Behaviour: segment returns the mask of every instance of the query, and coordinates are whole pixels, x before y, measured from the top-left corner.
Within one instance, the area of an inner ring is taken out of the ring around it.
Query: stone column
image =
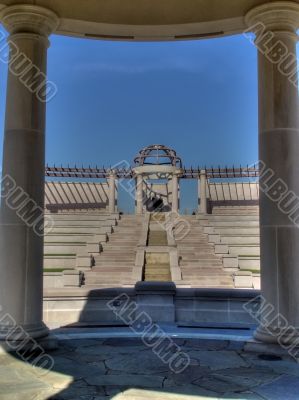
[[[178,190],[179,190],[178,185],[178,176],[175,172],[172,177],[172,212],[177,213],[178,213],[179,207]]]
[[[137,176],[136,183],[136,212],[139,216],[140,215],[143,213],[143,178],[142,174],[138,174]]]
[[[296,83],[297,77],[295,70],[297,70],[296,49],[297,37],[296,30],[299,26],[299,3],[287,2],[271,2],[251,10],[246,17],[248,27],[255,26],[256,44],[259,50],[258,61],[259,89],[259,156],[261,168],[260,189],[261,278],[262,294],[267,303],[271,303],[272,311],[267,305],[262,313],[261,323],[255,335],[258,340],[269,342],[275,342],[279,339],[286,343],[294,343],[295,337],[285,334],[285,318],[288,325],[299,329],[299,226],[292,222],[291,213],[286,211],[281,200],[288,197],[292,190],[299,197],[299,113],[298,90]],[[292,59],[292,72],[286,67]],[[266,31],[260,30],[263,25]],[[297,203],[294,208],[299,208]],[[260,33],[264,33],[263,39]]]
[[[199,188],[200,189],[199,192],[200,200],[199,213],[202,214],[207,214],[207,192],[206,194],[207,188],[207,178],[205,169],[200,171]]]
[[[109,175],[109,213],[115,213],[116,201],[116,176],[114,171],[111,171]]]
[[[10,59],[7,88],[6,112],[3,157],[3,168],[0,237],[0,304],[2,308],[0,312],[0,338],[4,339],[15,323],[33,338],[45,337],[49,331],[42,321],[43,281],[43,229],[39,226],[43,225],[45,163],[45,126],[46,98],[42,88],[46,73],[48,37],[58,26],[58,18],[52,11],[32,5],[19,5],[4,8],[0,15],[1,21],[9,33]],[[13,196],[9,197],[13,192],[13,186],[17,190]],[[17,202],[16,193],[21,196]]]

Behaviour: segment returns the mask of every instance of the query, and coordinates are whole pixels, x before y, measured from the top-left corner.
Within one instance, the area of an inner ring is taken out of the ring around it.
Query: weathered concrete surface
[[[144,345],[140,339],[100,339],[62,340],[58,349],[50,353],[54,361],[54,368],[49,372],[36,368],[11,354],[0,356],[0,400],[28,400],[37,399],[68,400],[72,399],[97,400],[111,399],[116,400],[166,400],[229,399],[250,400],[298,400],[299,380],[299,365],[291,359],[286,358],[279,361],[267,361],[259,359],[258,355],[231,350],[230,341],[206,341],[177,339],[176,343],[190,356],[191,364],[183,373],[176,374],[154,354],[152,350]]]

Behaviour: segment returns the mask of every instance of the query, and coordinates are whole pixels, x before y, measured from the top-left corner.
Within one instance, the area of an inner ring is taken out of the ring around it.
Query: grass
[[[44,257],[76,257],[76,254],[60,254],[56,253],[58,254],[54,253],[56,254],[50,253],[52,254],[44,254]]]
[[[43,272],[45,273],[62,272],[68,270],[75,270],[72,268],[44,268]]]

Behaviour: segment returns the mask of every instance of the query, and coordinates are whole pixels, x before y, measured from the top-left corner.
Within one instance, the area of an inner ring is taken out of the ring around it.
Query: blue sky
[[[186,166],[246,164],[257,160],[257,81],[256,48],[242,35],[211,40],[147,43],[132,43],[86,40],[52,35],[48,63],[48,77],[57,84],[58,90],[56,97],[48,103],[47,120],[47,163],[52,164],[71,164],[112,165],[122,160],[131,161],[140,148],[153,143],[165,144],[176,149]],[[0,88],[1,92],[0,117],[0,141],[3,142],[3,134],[6,76],[6,65],[0,65]],[[186,207],[194,203],[187,195]]]

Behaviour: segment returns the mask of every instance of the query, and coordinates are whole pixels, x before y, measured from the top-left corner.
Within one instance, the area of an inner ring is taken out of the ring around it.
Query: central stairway
[[[144,277],[144,281],[161,281],[159,282],[171,281],[170,263],[170,259],[168,250],[167,246],[168,246],[167,234],[165,228],[165,224],[166,220],[165,218],[165,214],[156,213],[151,215],[150,219],[148,239],[148,245],[145,260]],[[156,250],[149,250],[152,246],[156,248]],[[165,252],[165,248],[167,249]]]
[[[142,228],[143,217],[134,215],[123,215],[117,225],[114,229],[114,233],[110,236],[110,240],[106,243],[103,244],[103,250],[99,255],[95,256],[95,264],[91,271],[85,272],[85,286],[91,286],[99,288],[134,286],[136,282],[132,280],[132,273],[135,262],[137,245],[139,240]]]
[[[123,215],[114,230],[108,242],[103,244],[103,251],[94,257],[94,267],[89,271],[85,272],[85,286],[93,288],[134,287],[137,281],[133,279],[133,271],[135,264],[138,244],[143,231],[144,216],[128,215]],[[234,288],[232,273],[226,271],[223,267],[223,261],[221,255],[215,254],[215,247],[213,243],[209,243],[209,238],[195,216],[182,216],[188,223],[190,228],[188,234],[182,239],[176,238],[178,262],[182,275],[182,280],[173,282],[179,287],[202,288],[206,287],[213,288]],[[166,215],[157,213],[150,216],[147,243],[145,247],[145,263],[143,273],[143,281],[172,281],[170,255],[165,221]]]

